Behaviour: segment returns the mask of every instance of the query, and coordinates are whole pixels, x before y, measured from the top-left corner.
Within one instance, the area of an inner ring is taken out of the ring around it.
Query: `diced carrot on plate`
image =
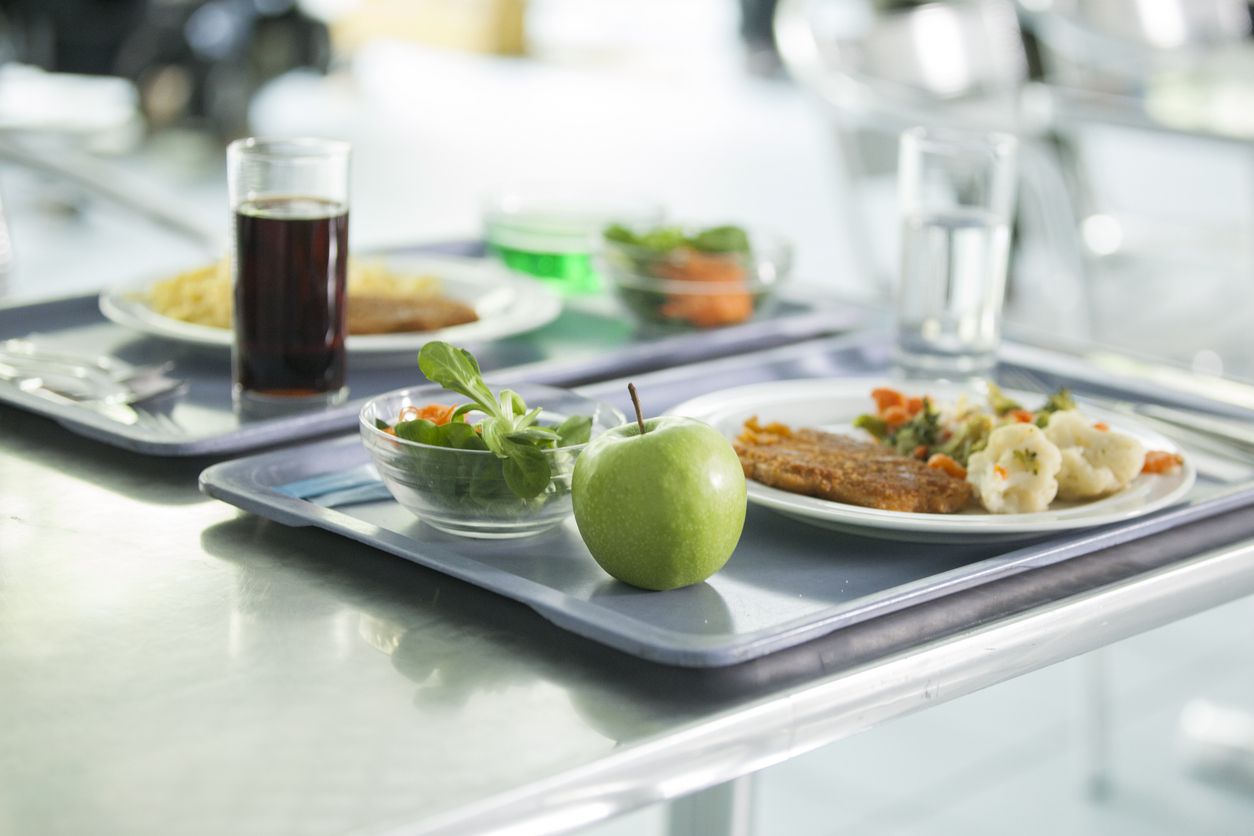
[[[876,411],[882,416],[890,407],[899,406],[904,406],[906,403],[906,398],[901,392],[887,387],[880,387],[872,390],[871,395],[876,404]]]
[[[929,467],[938,469],[953,477],[961,479],[965,479],[967,475],[967,470],[955,460],[946,454],[942,453],[935,453],[926,461]]]
[[[1183,462],[1183,457],[1178,454],[1160,450],[1151,450],[1146,453],[1142,473],[1153,474],[1160,474],[1168,472],[1180,466]]]
[[[911,417],[904,405],[895,405],[889,407],[883,411],[881,416],[884,420],[886,425],[891,429],[898,427],[907,423]]]

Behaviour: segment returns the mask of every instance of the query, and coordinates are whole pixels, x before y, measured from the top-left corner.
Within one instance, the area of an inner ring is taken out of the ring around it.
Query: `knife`
[[[44,386],[38,378],[24,378],[17,383],[17,389],[47,401],[60,405],[65,405],[88,410],[116,422],[133,427],[141,421],[141,414],[135,409],[123,403],[86,399],[81,400],[66,396]],[[3,366],[0,364],[0,377],[3,377]]]

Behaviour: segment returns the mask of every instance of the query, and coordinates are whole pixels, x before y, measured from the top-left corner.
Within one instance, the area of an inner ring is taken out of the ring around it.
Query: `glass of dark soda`
[[[346,399],[346,277],[348,257],[349,144],[324,139],[273,139],[247,138],[232,142],[227,151],[229,197],[233,215],[234,342],[233,377],[235,400],[243,407],[285,409],[341,403]]]

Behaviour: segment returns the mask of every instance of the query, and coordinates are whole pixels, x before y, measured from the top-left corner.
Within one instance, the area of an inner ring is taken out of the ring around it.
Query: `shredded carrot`
[[[907,423],[910,419],[910,415],[904,406],[900,405],[895,405],[889,407],[880,414],[887,426],[891,429],[898,427]]]
[[[927,460],[928,450],[927,445],[918,445],[913,451],[913,457],[922,460]]]
[[[659,307],[659,313],[668,318],[685,320],[698,327],[714,327],[739,323],[748,319],[753,314],[753,300],[748,292],[730,292],[723,294],[688,294],[680,293],[670,294],[667,301]]]
[[[666,300],[659,308],[659,312],[666,317],[685,320],[698,327],[715,327],[743,322],[753,315],[753,298],[749,291],[744,267],[735,260],[722,255],[702,253],[694,250],[686,250],[682,258],[656,265],[655,270],[658,278],[688,283],[705,283],[719,286],[719,292],[677,292],[667,294]]]
[[[997,476],[1002,479],[1007,479],[1009,474],[1006,468],[1000,465],[994,465],[994,471]]]
[[[456,408],[456,405],[429,404],[422,407],[410,406],[402,407],[397,422],[403,422],[424,419],[438,425],[448,424]]]
[[[420,411],[420,416],[438,425],[446,424],[450,422],[457,406],[453,405],[429,404]]]
[[[900,391],[885,387],[880,387],[872,390],[871,395],[876,404],[876,410],[878,414],[882,416],[890,407],[905,406],[907,401],[904,395]]]
[[[1109,431],[1109,426],[1104,422],[1098,421],[1093,424],[1093,428],[1099,431]]]
[[[1009,412],[1008,416],[1018,423],[1033,423],[1034,419],[1033,413],[1025,409],[1014,409]]]
[[[950,476],[961,479],[965,479],[968,471],[951,457],[942,453],[934,453],[927,461],[928,467],[939,469]]]
[[[735,287],[742,286],[746,278],[746,269],[737,258],[717,253],[704,253],[688,247],[681,251],[675,253],[675,257],[655,264],[653,268],[658,278],[676,281],[707,283]]]
[[[1146,453],[1142,472],[1149,474],[1159,474],[1169,472],[1182,464],[1183,458],[1179,454],[1158,450],[1151,450]]]
[[[905,407],[908,413],[912,416],[916,415],[924,408],[925,398],[921,397],[908,397],[905,402]]]

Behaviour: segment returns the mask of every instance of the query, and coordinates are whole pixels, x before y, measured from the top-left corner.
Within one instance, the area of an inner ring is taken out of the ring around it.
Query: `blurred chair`
[[[1252,26],[1249,0],[1019,0],[1026,21],[1041,44],[1045,75],[1055,82],[1132,94],[1138,93],[1151,73],[1170,66],[1206,59],[1216,51],[1248,40]]]
[[[1223,153],[1243,159],[1254,134],[1254,14],[1247,0],[1020,0],[1026,26],[1033,32],[1040,49],[1042,77],[1049,84],[1057,122],[1076,130],[1090,124],[1113,128],[1144,143],[1168,145],[1189,141],[1205,154]],[[1118,234],[1126,249],[1153,249],[1155,244],[1179,243],[1178,226],[1189,219],[1173,212],[1169,221],[1151,225],[1139,235]],[[1215,246],[1214,219],[1194,220],[1197,247]],[[1092,210],[1117,223],[1115,216],[1129,212],[1094,206]],[[1180,208],[1168,201],[1171,211]]]
[[[1091,173],[1083,229],[1090,266],[1108,303],[1130,291],[1154,297],[1168,315],[1110,318],[1101,327],[1110,339],[1188,363],[1243,376],[1254,376],[1254,343],[1245,324],[1254,313],[1254,304],[1245,289],[1254,271],[1254,155],[1249,154],[1254,136],[1254,28],[1249,0],[1019,0],[1022,19],[1039,44],[1042,78],[1048,86],[1055,124]]]
[[[264,83],[297,67],[325,71],[331,59],[327,25],[307,14],[296,0],[0,0],[0,41],[9,58],[54,72],[114,76],[132,81],[139,93],[141,109],[151,130],[169,127],[195,128],[228,139],[247,132],[247,114],[251,97]]]
[[[890,296],[896,269],[897,217],[890,198],[899,132],[913,125],[943,125],[966,129],[1007,131],[1021,138],[1020,213],[1009,293],[1033,292],[1059,304],[1047,328],[1071,336],[1089,336],[1086,269],[1078,232],[1083,179],[1070,165],[1075,159],[1051,127],[1047,105],[1031,83],[1031,57],[1013,4],[1007,0],[975,0],[971,2],[934,2],[886,9],[870,0],[781,0],[775,19],[776,38],[784,64],[794,77],[829,106],[847,180],[842,191],[858,260],[865,274],[878,277],[881,296]],[[876,252],[871,241],[890,243]]]

